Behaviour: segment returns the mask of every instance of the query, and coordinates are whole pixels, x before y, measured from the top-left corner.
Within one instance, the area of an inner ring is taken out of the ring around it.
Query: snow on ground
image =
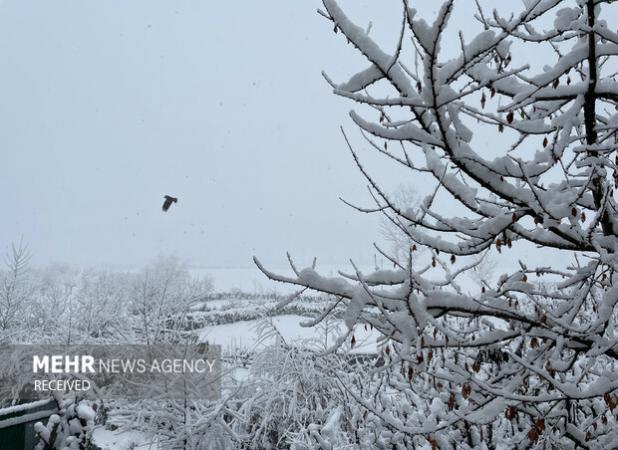
[[[113,431],[102,428],[96,428],[93,433],[93,443],[97,445],[101,450],[159,450],[159,446],[151,441],[145,434],[137,431]]]
[[[275,342],[275,337],[272,333],[268,338],[260,340],[259,324],[261,320],[250,320],[206,327],[200,331],[200,339],[212,343],[221,345],[224,354],[233,354],[239,351],[246,351],[251,352],[260,349]],[[303,327],[300,323],[308,321],[307,317],[296,315],[280,315],[272,318],[272,323],[283,337],[287,343],[306,343],[310,340],[315,340],[310,344],[317,346],[331,345],[335,340],[337,334],[347,331],[342,321],[332,322],[331,327],[338,325],[338,333],[331,328],[327,341],[325,341],[325,332],[323,327]],[[354,332],[356,344],[352,351],[362,353],[375,353],[377,349],[376,339],[380,336],[374,331],[367,331],[362,327],[358,327]]]

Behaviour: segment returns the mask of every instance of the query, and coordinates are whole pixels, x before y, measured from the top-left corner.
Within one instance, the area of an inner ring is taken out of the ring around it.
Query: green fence
[[[39,421],[46,422],[51,415],[57,412],[56,404],[53,398],[6,408],[0,408],[0,450],[32,450],[36,444],[36,436],[34,430],[34,424]]]

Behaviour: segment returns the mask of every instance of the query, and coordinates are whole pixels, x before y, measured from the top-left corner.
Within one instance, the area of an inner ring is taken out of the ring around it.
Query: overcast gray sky
[[[140,265],[159,254],[174,253],[192,263],[202,265],[247,266],[255,253],[267,262],[284,261],[286,250],[305,259],[315,255],[325,261],[371,260],[371,243],[379,238],[378,220],[350,210],[338,200],[338,195],[354,201],[368,201],[364,181],[355,168],[338,130],[339,124],[354,132],[347,113],[354,105],[333,95],[319,73],[323,68],[338,81],[367,65],[316,11],[320,1],[267,0],[258,2],[228,2],[153,0],[111,1],[54,1],[4,0],[0,5],[0,155],[0,188],[5,206],[0,221],[0,248],[23,236],[38,262],[63,261],[80,265],[106,264]],[[373,20],[372,35],[389,48],[396,47],[401,1],[348,0],[340,2],[361,24]],[[392,186],[415,183],[387,164],[374,164],[372,169]],[[456,4],[455,28],[473,30],[471,0]],[[166,214],[160,210],[163,194],[179,196],[179,202]],[[423,13],[434,13],[439,1],[418,2]]]

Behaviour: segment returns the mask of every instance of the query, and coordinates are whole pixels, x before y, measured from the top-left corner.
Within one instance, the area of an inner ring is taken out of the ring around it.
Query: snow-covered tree
[[[326,278],[312,268],[300,270],[291,264],[296,276],[280,276],[257,263],[270,278],[327,293],[346,306],[347,339],[353,339],[356,326],[372,326],[382,334],[387,377],[369,393],[349,388],[366,413],[365,428],[373,430],[375,447],[386,448],[615,448],[618,444],[615,415],[618,411],[618,350],[615,330],[618,287],[612,286],[618,264],[618,208],[613,194],[618,178],[618,85],[615,81],[618,34],[610,28],[615,25],[616,7],[608,0],[524,0],[520,11],[507,17],[478,8],[472,14],[481,31],[470,40],[449,25],[455,1],[445,1],[429,24],[404,0],[399,39],[393,50],[383,49],[365,28],[353,22],[335,0],[323,0],[322,17],[367,60],[368,66],[341,84],[325,76],[337,95],[356,101],[362,111],[350,114],[369,146],[410,171],[416,179],[433,180],[434,187],[418,207],[403,207],[395,202],[362,162],[352,138],[344,134],[345,141],[370,188],[376,204],[370,208],[397,224],[412,242],[405,262],[383,250],[396,269]],[[499,278],[485,280],[481,289],[467,289],[467,277],[487,254],[494,254]],[[528,66],[530,48],[544,59],[545,67]],[[418,256],[420,248],[427,248],[427,256]],[[549,261],[562,263],[551,268]]]
[[[0,272],[0,329],[4,332],[12,328],[16,328],[23,323],[26,315],[26,303],[31,292],[31,288],[28,277],[28,265],[30,258],[30,254],[26,245],[21,240],[18,244],[12,243],[10,249],[7,253],[5,259],[5,270]]]
[[[138,331],[140,338],[148,344],[159,342],[168,338],[171,333],[186,331],[187,314],[194,303],[212,290],[212,282],[209,278],[197,279],[192,277],[186,265],[174,256],[159,258],[153,263],[144,268],[132,281],[130,310],[135,315]]]
[[[120,335],[127,339],[131,336],[131,323],[128,315],[130,300],[131,275],[123,273],[117,273],[104,270],[87,270],[79,276],[79,292],[75,299],[75,332],[81,334],[81,342],[91,341],[96,342],[101,342],[105,341],[112,342],[120,340]],[[120,321],[119,318],[126,318]]]
[[[75,343],[79,340],[75,331],[77,309],[75,305],[79,284],[79,271],[64,264],[51,264],[45,267],[33,270],[34,274],[32,278],[33,295],[29,302],[30,310],[29,320],[25,328],[28,332],[26,338],[20,342],[27,343],[40,343],[44,342],[57,343],[61,342],[66,344]]]
[[[407,225],[400,217],[398,221],[390,217],[381,217],[381,232],[383,239],[391,245],[387,250],[392,258],[401,263],[405,263],[408,257],[408,250],[414,243],[409,237],[405,230]],[[409,208],[418,206],[419,200],[417,192],[410,186],[400,185],[389,197],[398,208]]]

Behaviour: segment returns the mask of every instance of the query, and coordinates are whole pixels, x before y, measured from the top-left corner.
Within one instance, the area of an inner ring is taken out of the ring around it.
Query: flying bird
[[[172,204],[173,203],[177,203],[178,199],[174,197],[167,195],[164,196],[165,200],[162,206],[162,210],[165,212],[168,211],[168,210]]]

